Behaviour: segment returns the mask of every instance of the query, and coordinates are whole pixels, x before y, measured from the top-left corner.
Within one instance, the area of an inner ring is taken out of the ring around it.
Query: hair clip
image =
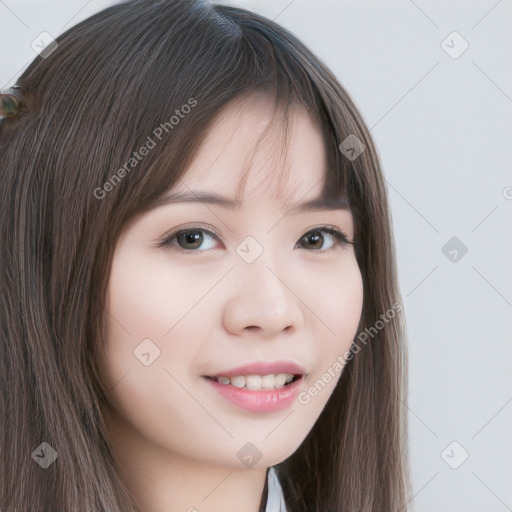
[[[0,117],[11,118],[15,117],[21,110],[23,105],[21,99],[20,88],[16,87],[13,87],[4,92],[0,93]]]

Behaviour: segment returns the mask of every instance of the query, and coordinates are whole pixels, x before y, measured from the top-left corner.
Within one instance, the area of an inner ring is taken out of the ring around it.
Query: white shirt
[[[287,510],[284,499],[281,486],[278,479],[273,467],[270,467],[268,474],[268,487],[267,502],[265,512],[287,512]]]

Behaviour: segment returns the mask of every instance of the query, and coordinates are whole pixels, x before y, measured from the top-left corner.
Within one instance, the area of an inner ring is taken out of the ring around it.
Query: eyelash
[[[195,232],[204,232],[219,242],[221,237],[214,231],[197,226],[184,229],[177,230],[168,235],[157,244],[157,248],[165,247],[168,250],[176,250],[187,253],[196,254],[208,252],[208,250],[190,250],[182,248],[172,243],[180,234]],[[310,250],[309,252],[325,253],[334,250],[336,246],[340,246],[344,248],[354,244],[344,233],[334,226],[328,225],[323,225],[311,229],[302,235],[301,239],[308,234],[316,232],[324,232],[332,235],[335,239],[335,244],[332,248],[320,250]]]

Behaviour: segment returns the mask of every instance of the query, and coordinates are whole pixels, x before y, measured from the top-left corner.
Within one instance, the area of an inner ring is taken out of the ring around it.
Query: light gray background
[[[376,141],[389,189],[396,241],[400,283],[408,326],[410,365],[410,451],[416,510],[420,512],[512,512],[512,373],[510,369],[512,358],[512,71],[512,1],[340,0],[239,0],[223,2],[260,12],[292,30],[330,66],[357,103]],[[56,37],[66,29],[114,2],[102,0],[37,1],[33,0],[0,0],[0,88],[10,87],[36,54],[30,45],[43,30]],[[454,236],[468,248],[466,255],[454,248],[441,249]],[[455,59],[444,50],[458,54],[463,44],[452,32],[457,31],[470,47]],[[466,451],[470,455],[461,465]]]

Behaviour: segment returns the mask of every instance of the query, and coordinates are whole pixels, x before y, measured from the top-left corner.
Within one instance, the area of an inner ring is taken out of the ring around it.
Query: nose
[[[298,280],[275,270],[269,264],[269,260],[260,257],[254,262],[250,264],[243,262],[237,266],[231,274],[230,288],[223,308],[223,321],[225,329],[234,335],[240,335],[247,331],[252,331],[260,337],[273,338],[283,332],[290,334],[300,330],[304,326],[303,303],[296,291]]]

